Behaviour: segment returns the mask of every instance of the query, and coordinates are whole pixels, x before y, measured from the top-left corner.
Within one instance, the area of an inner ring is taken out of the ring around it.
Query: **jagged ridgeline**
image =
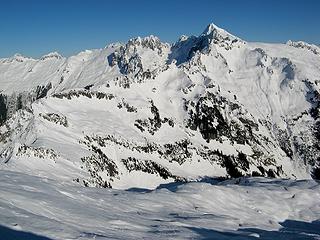
[[[229,177],[252,176],[295,178],[320,178],[320,90],[319,47],[302,42],[289,41],[285,44],[249,43],[214,25],[210,24],[200,36],[183,36],[174,44],[163,43],[155,36],[131,39],[125,44],[112,44],[102,49],[84,51],[67,59],[56,53],[51,53],[38,59],[32,59],[20,55],[0,60],[0,167],[58,179],[67,179],[86,186],[125,188],[136,187],[154,187],[164,182],[193,180],[210,177]]]

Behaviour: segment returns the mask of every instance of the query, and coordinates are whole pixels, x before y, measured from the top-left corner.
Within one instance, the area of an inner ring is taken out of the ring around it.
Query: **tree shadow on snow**
[[[221,240],[225,240],[229,239],[234,240],[256,239],[273,240],[275,239],[280,240],[289,240],[293,239],[298,240],[312,240],[319,239],[320,235],[320,220],[315,221],[311,222],[306,222],[291,220],[287,220],[279,224],[283,227],[276,231],[270,231],[254,228],[241,228],[236,231],[228,232],[224,232],[205,228],[189,227],[187,228],[195,232],[199,235],[199,239],[206,240],[212,240],[216,239]]]
[[[0,225],[0,239],[3,240],[51,240],[51,239],[46,237],[37,235],[30,232],[27,232],[16,230],[3,226]]]

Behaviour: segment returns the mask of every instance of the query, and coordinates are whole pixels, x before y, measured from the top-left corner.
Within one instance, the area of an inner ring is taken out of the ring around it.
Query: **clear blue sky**
[[[320,44],[320,0],[314,0],[219,0],[135,0],[131,1],[119,0],[108,1],[104,0],[0,0],[0,57],[8,57],[18,52],[28,56],[37,57],[52,51],[57,51],[66,56],[73,54],[85,49],[100,48],[112,42],[124,42],[132,37],[154,34],[164,41],[173,42],[182,34],[191,35],[199,35],[210,21],[247,41],[284,42],[289,39],[296,40],[302,40],[312,43]]]

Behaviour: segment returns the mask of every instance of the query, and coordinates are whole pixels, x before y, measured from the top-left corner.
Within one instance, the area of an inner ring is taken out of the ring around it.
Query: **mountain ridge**
[[[246,175],[293,178],[317,178],[317,171],[320,160],[319,136],[319,96],[320,70],[318,66],[319,57],[309,45],[290,42],[286,44],[268,44],[247,42],[210,23],[200,36],[183,37],[173,44],[163,43],[155,36],[133,38],[124,44],[113,44],[101,49],[87,50],[66,58],[55,52],[46,55],[37,60],[17,56],[18,61],[8,62],[2,59],[0,63],[0,167],[71,181],[89,186],[125,188],[132,187],[152,187],[169,181],[186,181],[203,177],[237,177]]]
[[[84,51],[102,50],[104,48],[92,48],[94,49],[89,49],[83,50],[70,56],[65,56],[61,54],[55,50],[44,54],[41,56],[37,58],[29,56],[27,56],[18,52],[13,55],[14,56],[4,57],[0,57],[0,60],[7,60],[12,59],[16,56],[20,56],[25,58],[28,59],[38,60],[44,57],[53,53],[55,53],[63,57],[67,58],[78,55],[79,54]],[[230,36],[241,40],[242,39],[234,35],[222,28],[221,28],[212,22],[213,23],[209,23],[199,36],[204,35],[208,35],[208,33],[213,31],[220,32],[220,34]],[[314,46],[319,47],[319,44],[311,44],[307,42],[303,41],[298,41],[288,40],[287,42],[283,43],[274,43],[277,44],[287,44],[289,45],[293,43],[301,43]],[[151,34],[149,35],[143,36],[139,36],[131,38],[128,41],[136,39],[140,39],[155,38],[161,41],[161,39],[155,35]],[[185,38],[196,37],[196,35],[191,35],[189,36],[185,35],[181,35],[178,40],[172,43],[167,42],[163,42],[163,43],[168,44],[172,46],[178,43],[181,39]],[[122,45],[127,44],[124,42],[113,42],[108,44],[104,47],[107,48],[113,46]]]

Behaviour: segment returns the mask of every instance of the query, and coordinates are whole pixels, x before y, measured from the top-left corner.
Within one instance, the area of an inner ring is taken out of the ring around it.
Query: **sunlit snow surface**
[[[135,189],[123,190],[88,188],[70,184],[8,171],[0,171],[0,240],[23,239],[154,239],[305,239],[320,239],[320,184],[314,181],[273,180],[262,178],[254,178],[219,182],[212,180],[183,184],[173,183],[160,186],[154,190]]]
[[[270,170],[280,172],[278,176],[299,179],[311,178],[309,163],[315,162],[320,157],[318,132],[314,131],[320,119],[314,114],[319,110],[320,72],[318,47],[304,43],[272,44],[245,42],[210,23],[201,36],[183,37],[172,47],[153,36],[133,39],[126,44],[112,44],[103,49],[87,50],[67,59],[54,52],[37,59],[32,59],[18,55],[0,61],[0,87],[2,119],[6,120],[0,128],[0,240],[101,239],[308,239],[320,239],[320,184],[311,180],[273,180],[262,178],[250,178],[218,182],[203,176],[225,176],[229,174],[220,158],[203,158],[211,151],[219,151],[219,155],[236,157],[243,152],[248,158],[248,167],[242,167],[242,174],[264,173]],[[198,103],[206,109],[216,106],[221,117],[212,119],[210,130],[215,130],[219,119],[235,131],[223,133],[218,137],[204,137],[198,127],[190,128],[196,122],[189,110],[193,110],[206,118],[211,112],[195,110]],[[164,145],[177,143],[182,140],[190,140],[189,155],[176,157],[182,153]],[[89,159],[115,162],[118,174],[110,174],[113,165],[106,167],[100,162]],[[81,186],[86,181],[93,186],[105,186],[106,181],[115,189],[88,188]],[[133,170],[123,163],[131,157],[140,161]],[[192,181],[188,183],[172,183],[174,175]],[[142,171],[143,163],[157,163],[154,169],[146,168]],[[159,165],[171,174],[160,176]],[[147,122],[142,130],[135,123]],[[252,131],[252,136],[244,134],[246,129]],[[156,120],[162,124],[153,130]],[[237,141],[236,136],[249,141]],[[173,153],[166,157],[166,149]]]

